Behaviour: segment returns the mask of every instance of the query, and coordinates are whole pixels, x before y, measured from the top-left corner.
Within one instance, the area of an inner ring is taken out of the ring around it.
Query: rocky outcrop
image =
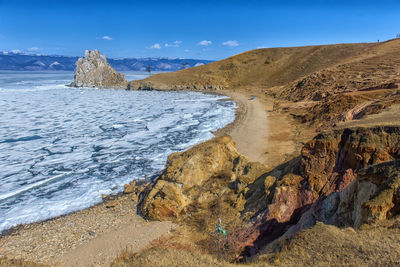
[[[126,88],[127,84],[124,74],[118,73],[108,64],[106,57],[100,54],[98,50],[86,50],[83,58],[79,58],[76,63],[75,74],[74,79],[70,86],[75,87],[86,87],[109,88]]]
[[[250,162],[237,152],[233,140],[228,136],[216,138],[180,153],[174,153],[168,159],[166,170],[142,194],[139,208],[143,215],[151,219],[180,221],[215,226],[215,218],[221,217],[223,221],[229,223],[240,217],[245,226],[230,232],[230,238],[234,240],[244,255],[252,255],[265,246],[289,237],[301,230],[312,226],[319,221],[341,227],[349,226],[357,228],[364,224],[373,224],[400,214],[400,133],[400,127],[387,127],[343,129],[320,134],[304,145],[300,156],[272,170],[268,171],[262,164]]]
[[[343,227],[350,226],[356,228],[360,227],[363,223],[374,224],[380,221],[391,218],[400,213],[400,162],[396,161],[391,161],[375,165],[359,171],[358,175],[358,179],[353,182],[343,191],[332,194],[325,199],[318,211],[318,220],[331,224]]]
[[[339,130],[319,135],[305,145],[302,150],[301,155],[289,169],[273,170],[265,179],[265,193],[267,200],[264,210],[257,215],[248,226],[237,233],[242,247],[246,249],[247,255],[251,255],[259,249],[279,237],[287,238],[301,229],[310,227],[318,221],[342,227],[351,226],[356,228],[365,223],[372,224],[400,213],[399,189],[400,183],[398,161],[400,154],[400,127],[376,127]],[[267,182],[267,179],[274,181],[274,183]]]
[[[228,218],[229,216],[238,217],[244,206],[244,198],[240,192],[249,184],[253,182],[266,171],[265,165],[250,162],[236,150],[235,143],[230,136],[221,136],[195,146],[185,152],[173,153],[168,158],[166,169],[162,175],[156,179],[141,197],[139,208],[142,214],[148,218],[158,220],[169,220],[180,221],[189,219],[191,221],[214,217]]]

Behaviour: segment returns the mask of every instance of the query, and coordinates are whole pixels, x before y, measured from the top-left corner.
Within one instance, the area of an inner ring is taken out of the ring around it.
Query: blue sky
[[[172,1],[165,0],[135,1],[115,0],[111,1],[57,0],[0,0],[0,50],[6,51],[17,50],[42,54],[54,54],[78,56],[83,54],[84,49],[98,49],[108,57],[174,57],[212,59],[222,59],[249,50],[261,47],[297,46],[336,43],[372,42],[394,38],[400,31],[400,1],[379,0],[349,1],[336,0],[306,1],[257,1],[253,0],[241,1],[232,0]]]

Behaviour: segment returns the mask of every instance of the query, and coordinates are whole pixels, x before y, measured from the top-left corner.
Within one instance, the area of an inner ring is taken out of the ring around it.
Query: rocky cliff
[[[237,152],[233,141],[228,136],[217,138],[194,147],[186,152],[172,154],[169,158],[165,172],[150,186],[142,197],[139,207],[143,214],[150,218],[160,220],[170,220],[201,223],[208,230],[215,226],[215,219],[221,217],[225,222],[229,223],[240,217],[245,226],[237,229],[231,234],[244,255],[252,255],[265,246],[271,244],[282,238],[287,238],[302,229],[311,227],[318,221],[342,227],[350,226],[356,228],[364,224],[372,225],[400,214],[400,127],[375,127],[337,130],[321,134],[304,145],[300,156],[272,170],[268,171],[262,164],[250,162]]]
[[[250,256],[279,237],[288,238],[302,229],[311,227],[318,221],[342,227],[350,226],[356,228],[364,224],[374,224],[382,220],[389,219],[399,214],[400,201],[398,197],[400,185],[399,180],[400,127],[376,127],[374,128],[361,128],[338,130],[318,135],[311,141],[304,145],[300,156],[289,169],[275,170],[269,174],[276,182],[272,185],[264,180],[266,194],[268,198],[265,209],[257,215],[247,227],[239,232],[241,245]]]
[[[126,88],[127,84],[124,74],[117,73],[108,63],[106,57],[100,54],[99,50],[86,50],[83,58],[79,58],[76,63],[75,74],[74,79],[70,86],[77,87],[86,87],[109,88]]]

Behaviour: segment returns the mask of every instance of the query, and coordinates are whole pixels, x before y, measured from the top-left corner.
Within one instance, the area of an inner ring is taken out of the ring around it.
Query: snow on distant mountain
[[[60,70],[71,71],[75,69],[75,63],[79,57],[73,57],[53,55],[42,55],[25,53],[18,51],[12,51],[8,52],[4,51],[0,51],[0,70],[13,70],[17,71],[30,70]],[[114,59],[110,58],[108,61],[112,67],[119,71],[127,71],[131,70],[138,71],[145,71],[150,67],[151,71],[173,71],[198,66],[212,62],[214,61],[209,60],[186,59],[178,58],[126,58]]]

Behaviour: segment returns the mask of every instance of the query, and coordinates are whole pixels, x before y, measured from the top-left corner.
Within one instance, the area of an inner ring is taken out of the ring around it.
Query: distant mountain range
[[[0,70],[30,71],[51,70],[60,70],[71,71],[75,69],[75,63],[79,57],[73,57],[53,55],[44,55],[30,54],[6,52],[0,52]],[[193,67],[209,63],[214,61],[208,60],[187,59],[177,58],[131,58],[117,59],[107,58],[110,65],[118,71],[127,71],[131,70],[136,71],[146,71],[150,67],[151,71],[173,71],[185,68]]]

